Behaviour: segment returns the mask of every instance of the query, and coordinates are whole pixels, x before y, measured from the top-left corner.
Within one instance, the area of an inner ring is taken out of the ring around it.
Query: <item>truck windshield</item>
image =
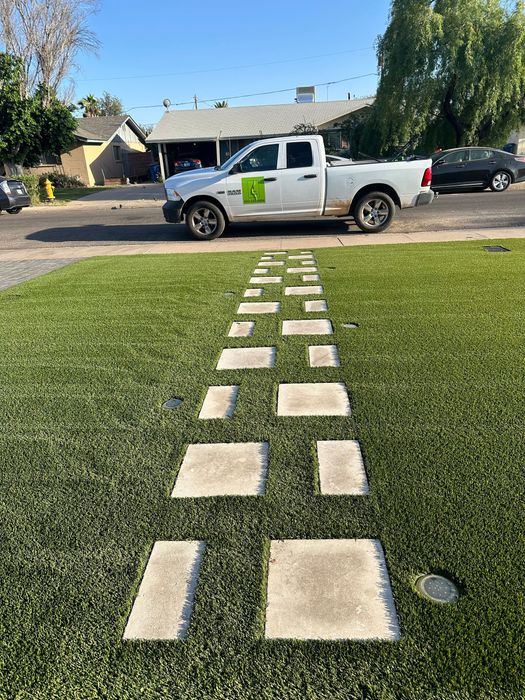
[[[228,170],[239,157],[251,148],[253,144],[249,144],[244,147],[236,153],[231,156],[227,161],[216,169],[223,170]]]

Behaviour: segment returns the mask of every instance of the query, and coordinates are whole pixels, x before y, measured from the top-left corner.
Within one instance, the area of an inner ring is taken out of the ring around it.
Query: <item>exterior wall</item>
[[[508,143],[516,143],[518,147],[516,152],[519,154],[525,154],[525,126],[518,132],[514,132],[510,135]]]
[[[134,141],[125,142],[118,133],[114,136],[112,140],[101,145],[84,145],[85,154],[90,180],[97,185],[104,185],[104,179],[126,177],[125,160],[123,156],[121,161],[115,160],[113,145],[121,148],[121,151],[136,152],[142,153],[146,151],[145,145],[136,141],[137,137],[130,129],[126,127],[128,133],[124,135],[129,138],[133,137]]]
[[[78,145],[69,152],[61,155],[62,165],[43,165],[26,169],[26,172],[39,176],[46,173],[54,172],[78,177],[84,183],[89,186],[93,186],[94,182],[87,167],[84,150],[84,146]]]

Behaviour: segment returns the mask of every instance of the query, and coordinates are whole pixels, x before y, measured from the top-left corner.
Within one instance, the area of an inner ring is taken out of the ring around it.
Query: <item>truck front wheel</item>
[[[189,209],[186,214],[186,223],[193,237],[200,240],[212,240],[222,235],[226,227],[226,220],[224,215],[218,207],[210,202],[204,200],[195,202]]]
[[[394,202],[388,194],[379,191],[368,193],[361,197],[356,204],[353,213],[355,222],[360,229],[365,232],[372,233],[381,232],[389,227],[395,215],[396,207]]]

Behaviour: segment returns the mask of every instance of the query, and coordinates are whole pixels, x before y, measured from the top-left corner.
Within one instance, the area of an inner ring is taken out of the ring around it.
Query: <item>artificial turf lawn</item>
[[[512,253],[487,254],[478,242],[316,250],[329,311],[316,315],[333,319],[336,335],[330,338],[280,337],[281,319],[316,317],[302,312],[304,298],[284,297],[273,284],[264,295],[282,301],[282,314],[257,318],[253,338],[226,338],[259,253],[106,258],[84,261],[0,294],[0,423],[2,552],[0,563],[0,697],[24,700],[153,699],[446,699],[522,698],[525,686],[523,585],[525,570],[523,538],[525,445],[523,435],[525,312],[523,304],[525,241],[503,241]],[[379,537],[386,552],[402,635],[399,643],[264,641],[265,563],[270,539]],[[184,642],[121,642],[121,635],[155,539],[202,539],[207,541],[188,637]],[[187,444],[191,442],[270,441],[269,478],[265,497],[174,500],[168,497]],[[323,497],[316,495],[315,440],[345,438],[361,441],[370,485],[368,497]],[[276,418],[275,409],[277,383],[345,380],[352,395],[353,418]],[[277,345],[275,370],[214,371],[222,347]],[[463,589],[459,604],[448,607],[425,602],[412,589],[417,575],[429,571],[449,573]],[[197,416],[209,384],[240,384],[235,418],[229,421],[198,421]],[[306,345],[337,342],[342,368],[309,369]],[[173,395],[185,400],[175,412],[162,410],[161,403]],[[358,321],[358,330],[342,328],[345,321]]]

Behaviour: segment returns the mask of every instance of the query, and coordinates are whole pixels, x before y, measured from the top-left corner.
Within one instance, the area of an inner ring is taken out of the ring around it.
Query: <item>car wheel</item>
[[[371,233],[383,231],[389,227],[395,215],[396,205],[390,196],[383,192],[370,192],[360,198],[355,206],[353,214],[356,224],[362,231]]]
[[[224,215],[220,209],[215,205],[207,201],[198,201],[190,207],[186,214],[186,223],[193,237],[199,240],[212,240],[222,235],[226,227],[226,220]]]
[[[508,189],[512,181],[510,174],[504,171],[497,171],[492,177],[490,184],[490,189],[494,192],[502,192]]]
[[[19,207],[18,208],[14,208],[6,210],[9,214],[17,214],[21,212],[23,208]]]

